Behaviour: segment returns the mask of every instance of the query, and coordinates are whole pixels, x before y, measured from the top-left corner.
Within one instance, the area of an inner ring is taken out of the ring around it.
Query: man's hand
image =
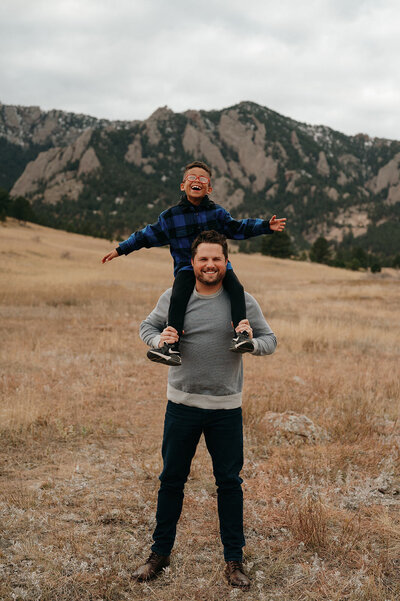
[[[247,332],[250,340],[251,339],[253,338],[253,331],[251,327],[248,319],[243,319],[245,320],[241,320],[235,330],[236,330],[237,333],[243,332]]]
[[[102,263],[108,262],[115,258],[119,256],[117,250],[115,249],[109,253],[102,258]]]
[[[283,231],[286,225],[286,218],[283,218],[277,219],[275,214],[270,220],[269,222],[270,228],[274,231],[279,231],[277,232]]]
[[[179,338],[177,330],[171,326],[167,326],[162,332],[160,336],[159,348],[160,348],[165,344],[163,343],[172,344],[179,341]]]

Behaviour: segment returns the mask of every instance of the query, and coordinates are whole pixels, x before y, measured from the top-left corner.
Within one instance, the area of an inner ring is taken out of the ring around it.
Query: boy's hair
[[[228,247],[227,240],[226,236],[214,230],[207,230],[202,232],[196,237],[191,246],[191,256],[193,260],[197,252],[198,246],[203,243],[217,244],[221,245],[225,258],[228,259]]]
[[[209,174],[209,175],[211,179],[212,173],[211,168],[205,163],[201,161],[194,161],[185,166],[184,171],[184,176],[188,170],[195,167],[198,167],[204,170]]]

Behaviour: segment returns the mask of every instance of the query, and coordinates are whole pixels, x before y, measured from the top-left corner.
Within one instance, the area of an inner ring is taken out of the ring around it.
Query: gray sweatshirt
[[[206,409],[229,409],[241,406],[242,400],[243,372],[242,355],[228,351],[232,339],[231,310],[229,296],[222,287],[217,293],[210,295],[201,295],[194,289],[187,307],[184,323],[184,333],[180,342],[182,365],[169,368],[167,392],[168,399],[174,402]],[[257,302],[250,294],[245,293],[247,317],[253,330],[254,355],[263,355],[272,354],[276,347],[276,338],[265,319]],[[169,288],[160,298],[155,308],[140,325],[140,337],[149,346],[158,347],[161,333],[166,326],[171,293]]]

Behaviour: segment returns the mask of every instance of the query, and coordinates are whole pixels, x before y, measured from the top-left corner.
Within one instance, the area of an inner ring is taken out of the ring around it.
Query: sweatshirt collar
[[[206,299],[206,300],[215,298],[219,296],[224,290],[223,286],[221,286],[221,288],[214,293],[209,295],[200,294],[195,288],[193,292],[194,296],[200,299]]]
[[[200,209],[201,208],[211,208],[215,206],[215,203],[206,195],[198,206],[193,205],[187,198],[187,196],[185,192],[184,191],[181,195],[181,199],[179,203],[178,204],[184,208]]]

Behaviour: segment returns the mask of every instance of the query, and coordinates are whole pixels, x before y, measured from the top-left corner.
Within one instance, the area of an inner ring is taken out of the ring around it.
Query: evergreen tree
[[[350,260],[350,261],[347,266],[352,270],[354,271],[358,271],[361,267],[360,260],[354,257]]]
[[[10,206],[9,215],[21,221],[33,221],[35,216],[31,205],[29,201],[23,197],[16,197]]]
[[[262,238],[261,250],[262,254],[271,256],[279,258],[288,258],[293,255],[293,250],[290,235],[285,231],[280,232],[276,232],[272,235],[267,235]]]
[[[8,192],[4,189],[0,187],[0,221],[4,221],[6,216],[10,213],[9,212],[10,200]]]
[[[328,241],[324,237],[320,236],[314,243],[310,251],[310,257],[311,261],[321,263],[328,264],[330,260],[330,255],[331,255]]]
[[[360,264],[361,267],[366,269],[368,266],[368,258],[367,254],[363,248],[359,247],[355,247],[353,248],[352,249],[352,258],[354,258],[358,260]]]
[[[332,264],[336,267],[345,268],[346,264],[346,252],[339,248],[336,252],[336,254]]]
[[[392,262],[392,266],[395,268],[400,268],[400,254],[397,254],[394,258]]]

